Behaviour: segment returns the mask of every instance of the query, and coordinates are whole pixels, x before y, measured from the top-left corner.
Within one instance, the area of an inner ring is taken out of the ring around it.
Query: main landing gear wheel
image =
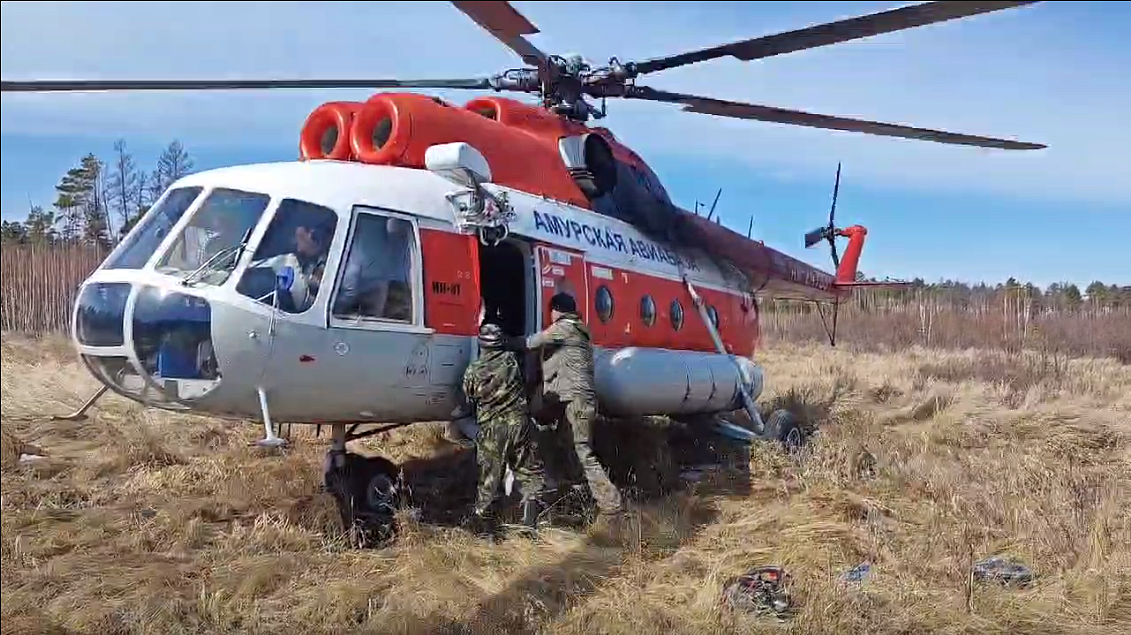
[[[397,531],[395,514],[400,505],[400,489],[396,466],[390,461],[381,457],[367,457],[343,451],[340,461],[336,461],[334,456],[329,456],[324,477],[325,490],[335,498],[343,529],[352,545],[357,548],[371,548],[385,546],[395,538]]]
[[[378,548],[389,544],[397,535],[396,514],[401,505],[402,481],[396,464],[382,457],[369,457],[345,451],[348,441],[385,431],[389,428],[354,434],[341,424],[334,424],[333,429],[333,440],[324,465],[324,489],[335,498],[343,530],[354,548]]]
[[[805,433],[796,418],[792,413],[784,409],[774,410],[767,419],[765,425],[765,438],[778,441],[788,453],[796,453],[807,441]]]

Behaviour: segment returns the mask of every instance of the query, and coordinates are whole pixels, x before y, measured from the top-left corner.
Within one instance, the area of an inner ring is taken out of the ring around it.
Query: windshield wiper
[[[204,273],[210,271],[213,264],[222,258],[229,255],[233,255],[230,268],[234,269],[249,241],[254,225],[246,230],[240,242],[235,245],[221,249],[197,268],[184,277],[181,281],[182,285],[187,286],[195,282],[198,277]]]

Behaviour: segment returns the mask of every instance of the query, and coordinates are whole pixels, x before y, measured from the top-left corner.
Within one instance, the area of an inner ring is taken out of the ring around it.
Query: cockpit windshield
[[[139,226],[122,243],[119,250],[106,261],[104,269],[142,269],[172,229],[201,193],[203,187],[195,186],[171,189],[142,220]]]
[[[156,270],[161,273],[193,277],[197,281],[215,285],[223,284],[235,266],[242,248],[270,202],[270,195],[225,188],[217,188],[211,191],[172,245],[156,265]]]

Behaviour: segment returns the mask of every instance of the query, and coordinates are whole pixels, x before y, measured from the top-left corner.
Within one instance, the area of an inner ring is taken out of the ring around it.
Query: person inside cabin
[[[360,316],[409,322],[412,316],[412,298],[409,285],[409,274],[411,270],[410,250],[412,226],[408,221],[367,214],[359,218],[353,241],[347,258],[342,280],[334,308],[335,316]]]
[[[594,382],[592,342],[588,328],[579,315],[574,297],[568,293],[558,292],[550,299],[551,323],[545,330],[528,337],[508,338],[508,348],[519,351],[541,349],[543,382],[541,408],[559,423],[556,430],[561,430],[562,414],[569,427],[575,452],[579,460],[592,494],[604,519],[614,522],[622,513],[622,501],[620,493],[593,452],[592,443],[592,429],[597,413],[597,401]],[[541,445],[548,448],[555,446],[549,438]],[[547,456],[547,463],[554,462]]]
[[[410,321],[412,314],[410,283],[409,275],[411,270],[410,246],[413,240],[411,223],[402,219],[388,218],[386,225],[386,242],[381,277],[385,290],[386,299],[383,308],[384,317],[395,320]]]
[[[298,274],[304,276],[309,289],[311,298],[316,297],[322,278],[328,254],[329,246],[324,238],[323,233],[318,227],[300,225],[295,228],[294,238],[295,246],[295,254],[300,264],[300,270]]]

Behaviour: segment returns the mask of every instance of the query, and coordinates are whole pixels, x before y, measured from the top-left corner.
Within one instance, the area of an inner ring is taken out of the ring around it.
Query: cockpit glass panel
[[[239,293],[290,313],[303,313],[313,305],[317,298],[323,282],[323,275],[328,253],[338,222],[338,214],[330,208],[308,202],[292,199],[282,199],[247,269],[243,274],[236,288]]]
[[[225,188],[217,188],[211,191],[172,245],[156,265],[156,270],[164,274],[191,276],[193,282],[220,285],[226,281],[237,261],[242,249],[270,202],[270,195]]]
[[[123,242],[120,249],[105,262],[104,269],[142,269],[172,229],[201,193],[202,186],[172,188],[140,222],[140,226],[130,233]]]
[[[146,373],[156,380],[217,380],[219,375],[211,340],[211,304],[203,298],[153,286],[145,286],[138,292],[132,318],[133,340],[136,355]]]

